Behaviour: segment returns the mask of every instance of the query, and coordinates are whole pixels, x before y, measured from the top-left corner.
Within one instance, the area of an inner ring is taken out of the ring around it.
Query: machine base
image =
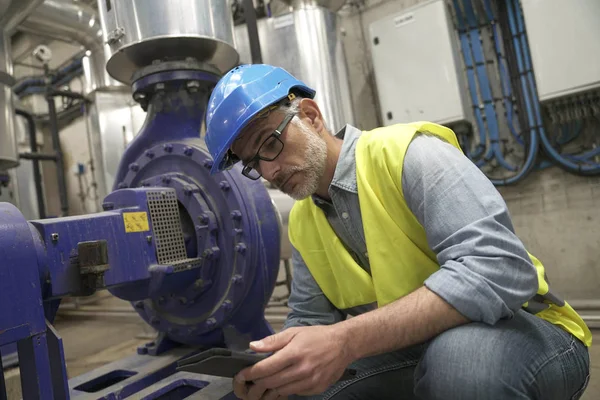
[[[186,399],[227,400],[236,398],[232,391],[232,380],[227,378],[176,371],[177,362],[199,350],[191,347],[180,347],[156,356],[136,354],[114,362],[69,380],[70,400],[114,400],[129,399],[152,400],[168,399],[173,400]]]

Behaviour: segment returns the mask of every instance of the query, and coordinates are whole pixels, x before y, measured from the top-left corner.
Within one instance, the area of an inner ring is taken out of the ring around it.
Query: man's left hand
[[[283,397],[293,394],[304,395],[318,394],[323,392],[343,375],[347,366],[353,361],[345,335],[333,325],[291,328],[257,342],[251,343],[251,350],[258,352],[275,352],[272,356],[240,372],[236,377],[237,381],[253,382],[250,393],[260,393],[256,400],[260,399],[263,393],[270,392],[271,396],[276,395]]]

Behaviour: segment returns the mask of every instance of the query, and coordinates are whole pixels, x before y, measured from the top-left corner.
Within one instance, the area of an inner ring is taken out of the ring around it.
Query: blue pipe
[[[484,0],[484,8],[488,18],[491,23],[492,33],[494,42],[494,46],[498,61],[500,80],[503,96],[503,102],[506,112],[507,125],[512,135],[517,142],[522,145],[525,145],[524,141],[514,128],[513,112],[513,104],[511,100],[512,96],[510,81],[508,77],[507,69],[505,63],[505,59],[502,53],[500,42],[501,42],[498,31],[497,23],[497,19],[493,12],[489,0]]]
[[[52,85],[57,86],[63,85],[71,81],[75,77],[81,75],[83,72],[82,58],[74,60],[70,63],[57,71],[52,80]],[[14,93],[18,96],[21,97],[28,94],[39,93],[44,93],[46,82],[43,76],[34,77],[28,78],[16,84],[13,88]]]
[[[600,155],[600,146],[589,151],[583,153],[577,154],[563,154],[564,157],[582,162],[586,162],[591,164],[595,164],[588,160],[589,158],[594,157]]]
[[[539,146],[535,120],[531,108],[530,101],[526,85],[526,82],[523,77],[523,64],[518,43],[518,38],[515,32],[515,28],[510,1],[507,1],[508,12],[511,34],[514,44],[521,84],[523,92],[528,121],[530,126],[530,133],[529,150],[524,164],[520,171],[510,178],[499,180],[491,180],[494,185],[506,185],[516,183],[529,173],[534,165]]]
[[[532,93],[533,100],[533,107],[540,133],[541,142],[544,150],[552,160],[571,172],[587,175],[600,174],[600,164],[595,163],[589,166],[582,165],[572,162],[563,156],[553,148],[549,140],[544,131],[541,115],[539,101],[537,97],[537,90],[532,72],[531,64],[528,49],[528,45],[524,30],[524,24],[523,17],[518,4],[514,4],[514,0],[508,0],[509,8],[514,7],[514,13],[518,28],[518,33],[520,40],[525,61],[525,74]]]
[[[480,40],[480,33],[477,18],[473,10],[471,0],[463,0],[464,7],[469,23],[471,43],[471,47],[473,51],[475,62],[478,72],[480,93],[483,99],[484,109],[485,114],[490,137],[491,148],[489,152],[498,161],[501,166],[510,171],[514,171],[518,169],[510,164],[504,159],[500,145],[500,140],[498,122],[490,83],[487,74],[484,52]],[[480,168],[485,164],[486,160],[481,160],[477,163]]]
[[[453,0],[457,17],[457,26],[461,43],[461,47],[465,64],[468,83],[475,118],[479,133],[479,141],[473,153],[470,152],[469,145],[465,150],[469,158],[473,160],[479,159],[485,153],[487,139],[486,134],[486,130],[478,103],[478,94],[476,89],[475,76],[475,70],[472,64],[472,58],[469,50],[470,46],[466,33],[459,5],[458,4],[458,0]]]

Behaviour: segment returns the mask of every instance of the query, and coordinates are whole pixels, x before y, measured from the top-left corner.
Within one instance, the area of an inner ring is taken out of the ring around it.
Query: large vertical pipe
[[[6,83],[0,83],[0,171],[9,169],[18,166],[18,159],[15,135],[14,126],[14,112],[11,87]],[[10,45],[9,38],[5,31],[0,28],[0,74],[4,74],[7,77],[12,75],[12,65],[10,57]]]
[[[56,108],[54,97],[52,92],[49,89],[46,94],[46,99],[48,106],[50,126],[51,136],[53,148],[56,156],[56,167],[59,190],[59,194],[61,209],[61,216],[66,216],[68,213],[68,196],[67,194],[63,155],[60,143],[58,124]]]
[[[32,161],[33,171],[37,203],[38,207],[39,219],[46,219],[44,195],[42,184],[42,179],[40,167],[40,160],[33,158]],[[38,149],[35,122],[32,114],[24,110],[16,109],[15,113],[25,118],[27,122],[27,127],[31,154],[36,154]]]

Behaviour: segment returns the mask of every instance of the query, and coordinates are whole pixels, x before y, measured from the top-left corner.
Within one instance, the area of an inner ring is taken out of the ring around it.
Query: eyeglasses
[[[280,137],[287,126],[296,114],[290,114],[286,116],[273,133],[272,133],[263,141],[255,155],[248,162],[244,164],[242,174],[252,180],[257,180],[263,175],[260,171],[260,160],[270,162],[275,160],[282,152],[284,145]]]

